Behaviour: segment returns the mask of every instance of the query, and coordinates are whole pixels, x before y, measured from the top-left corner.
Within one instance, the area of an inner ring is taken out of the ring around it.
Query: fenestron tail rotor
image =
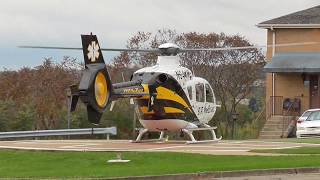
[[[71,102],[70,111],[75,111],[77,103],[79,98],[85,103],[87,107],[88,119],[91,123],[95,124],[99,124],[101,118],[103,113],[106,109],[110,102],[120,98],[135,97],[139,97],[149,95],[148,93],[143,93],[144,89],[140,81],[134,82],[127,82],[112,84],[101,50],[101,49],[96,36],[94,35],[81,35],[83,50],[84,59],[85,65],[85,69],[83,70],[81,80],[79,85],[74,85],[70,86],[72,100]],[[130,92],[133,90],[131,88],[137,89],[137,85],[141,89],[137,92]],[[34,48],[39,48],[37,47],[31,47]],[[74,49],[79,49],[77,48],[71,48]]]

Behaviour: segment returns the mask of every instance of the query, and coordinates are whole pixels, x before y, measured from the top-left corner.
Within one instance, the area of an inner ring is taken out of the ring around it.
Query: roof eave
[[[270,29],[277,28],[320,28],[320,24],[257,24],[256,26],[260,28]]]

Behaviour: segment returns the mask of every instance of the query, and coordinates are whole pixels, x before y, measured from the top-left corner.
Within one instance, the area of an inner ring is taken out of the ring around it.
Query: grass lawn
[[[320,154],[320,147],[301,147],[297,148],[281,149],[265,149],[253,150],[250,152],[267,153],[272,153],[289,154]]]
[[[171,174],[216,171],[237,170],[258,169],[281,168],[304,167],[319,167],[320,156],[282,156],[278,157],[270,156],[220,156],[193,154],[161,152],[154,153],[138,152],[129,152],[123,153],[123,159],[130,159],[131,162],[124,164],[107,164],[106,161],[115,158],[116,153],[112,152],[50,152],[28,151],[0,150],[0,178],[29,177],[38,177],[46,178],[51,177],[60,178],[64,177],[68,178],[75,177],[109,177],[132,176]]]
[[[300,139],[296,138],[282,138],[284,139],[279,139],[275,141],[286,142],[301,143],[305,143],[316,144],[320,144],[320,138],[307,138],[303,139],[305,138]]]

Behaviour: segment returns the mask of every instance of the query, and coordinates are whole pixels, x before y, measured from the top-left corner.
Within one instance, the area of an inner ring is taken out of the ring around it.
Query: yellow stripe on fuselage
[[[157,99],[161,99],[174,101],[179,103],[183,105],[184,107],[189,109],[191,111],[186,101],[180,96],[171,90],[160,86],[160,87],[157,88]]]
[[[182,110],[177,108],[171,107],[164,107],[165,113],[186,113]]]
[[[171,107],[164,107],[165,114],[166,113],[186,113],[182,110],[177,108]],[[153,114],[156,112],[152,111],[148,112],[148,107],[144,106],[143,106],[139,108],[141,109],[139,110],[141,110],[143,114]]]
[[[186,108],[188,108],[191,113],[192,111],[185,100],[180,96],[171,90],[161,86],[160,86],[156,88],[157,94],[157,99],[169,100],[177,102],[181,104]],[[149,91],[148,84],[142,84],[143,88],[144,86],[144,91],[145,93],[149,93]],[[149,96],[144,96],[142,97],[136,99],[149,99]]]

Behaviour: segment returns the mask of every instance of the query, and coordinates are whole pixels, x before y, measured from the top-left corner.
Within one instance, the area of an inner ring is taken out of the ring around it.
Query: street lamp
[[[236,129],[236,120],[238,119],[239,113],[235,113],[237,112],[235,111],[231,114],[232,116],[232,121],[233,119],[232,124],[233,124],[232,127],[233,127],[232,130],[232,138],[235,139]]]
[[[70,109],[71,111],[72,96],[71,89],[69,88],[66,89],[67,103],[67,128],[70,129],[71,113]],[[68,136],[68,139],[70,139],[70,136]]]
[[[71,108],[72,98],[71,89],[69,88],[66,89],[67,101],[67,113],[68,111],[67,118],[67,125],[68,127],[66,128],[70,129],[71,114],[70,110]]]

